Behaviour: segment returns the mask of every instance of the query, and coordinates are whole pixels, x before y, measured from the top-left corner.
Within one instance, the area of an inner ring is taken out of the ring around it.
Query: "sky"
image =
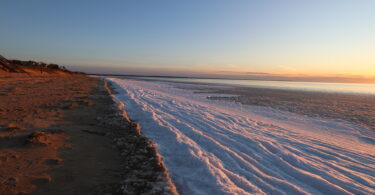
[[[371,0],[246,0],[196,0],[182,1],[176,0],[88,1],[12,0],[0,0],[0,54],[5,57],[57,63],[73,69],[94,73],[141,74],[158,75],[267,75],[322,76],[375,77],[375,1]]]

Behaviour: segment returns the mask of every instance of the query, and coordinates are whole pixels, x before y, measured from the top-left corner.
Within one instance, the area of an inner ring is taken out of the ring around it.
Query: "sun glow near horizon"
[[[1,54],[10,58],[28,59],[58,63],[79,70],[90,72],[122,73],[169,74],[191,73],[216,75],[221,73],[245,75],[250,72],[255,72],[274,75],[316,77],[339,76],[366,78],[375,77],[375,11],[375,1],[366,0],[354,1],[347,0],[317,1],[299,1],[291,0],[284,2],[274,0],[266,1],[200,1],[180,2],[165,0],[160,2],[126,1],[112,3],[98,2],[89,4],[75,1],[54,2],[39,0],[41,3],[27,2],[18,3],[11,1],[4,2],[0,9],[0,17],[7,20],[0,20],[0,24],[3,28],[0,32]]]

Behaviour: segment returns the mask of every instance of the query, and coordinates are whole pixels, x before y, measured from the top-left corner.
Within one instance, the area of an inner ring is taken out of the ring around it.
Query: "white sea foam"
[[[116,98],[123,103],[131,118],[141,124],[143,133],[157,143],[158,147],[173,180],[181,194],[375,194],[375,153],[374,132],[362,128],[356,125],[343,121],[314,118],[263,107],[247,106],[228,102],[207,100],[205,94],[196,94],[189,90],[175,88],[170,84],[109,78],[116,88],[117,92]]]

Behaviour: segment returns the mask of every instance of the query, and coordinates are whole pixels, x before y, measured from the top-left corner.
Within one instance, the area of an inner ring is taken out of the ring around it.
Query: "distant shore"
[[[305,82],[310,83],[308,82],[317,83],[346,83],[369,84],[375,84],[375,77],[368,78],[356,77],[330,77],[326,76],[318,77],[311,77],[307,76],[305,77],[301,76],[297,77],[293,77],[283,76],[273,77],[267,76],[269,77],[249,76],[245,77],[237,76],[216,76],[212,75],[202,76],[184,76],[162,75],[152,75],[124,74],[109,74],[93,73],[88,74],[95,76],[112,77],[118,77],[143,78],[141,77],[148,78],[170,78],[193,79],[207,79],[230,80],[242,80],[265,81],[274,81],[297,82]]]

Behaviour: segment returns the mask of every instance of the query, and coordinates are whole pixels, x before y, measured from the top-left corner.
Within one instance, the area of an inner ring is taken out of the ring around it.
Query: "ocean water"
[[[303,82],[281,81],[273,81],[251,80],[240,80],[226,79],[222,79],[184,78],[157,77],[156,77],[135,77],[125,77],[128,78],[143,80],[152,80],[168,82],[174,82],[191,83],[200,84],[221,85],[225,85],[237,87],[263,88],[278,89],[290,90],[299,91],[315,91],[322,92],[345,93],[349,93],[368,94],[375,95],[375,84],[369,84],[347,83],[335,83],[313,82]]]

